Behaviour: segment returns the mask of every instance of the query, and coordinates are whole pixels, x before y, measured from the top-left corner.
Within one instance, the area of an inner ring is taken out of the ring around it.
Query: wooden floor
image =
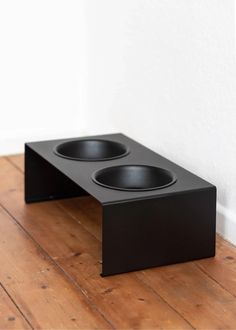
[[[85,197],[61,201],[40,203],[25,205],[23,198],[23,156],[0,157],[0,329],[147,329],[236,329],[236,249],[217,236],[217,257],[198,261],[103,278],[99,277],[101,262],[100,252],[101,242],[100,224],[101,220],[101,209],[94,199]]]

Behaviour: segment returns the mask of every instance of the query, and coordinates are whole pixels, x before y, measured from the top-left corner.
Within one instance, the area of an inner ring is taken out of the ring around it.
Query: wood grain
[[[152,269],[141,272],[138,275],[156,291],[183,316],[197,329],[235,329],[236,321],[236,302],[235,297],[222,288],[219,284],[208,277],[192,263],[182,264],[156,269]]]
[[[34,242],[4,210],[0,207],[0,231],[1,235],[0,242],[0,280],[9,294],[14,300],[19,308],[33,326],[34,328],[51,329],[71,329],[84,328],[88,329],[95,328],[110,328],[109,324],[106,322],[92,305],[88,303],[84,296],[71,282],[67,280],[63,274],[50,260]]]
[[[10,163],[21,171],[24,172],[24,155],[22,154],[15,154],[17,155],[6,156],[5,159],[7,159]]]
[[[218,236],[217,239],[217,253],[215,258],[207,259],[200,260],[195,262],[196,265],[210,277],[218,282],[223,287],[232,294],[236,297],[236,249],[235,247]]]
[[[217,257],[188,263],[165,267],[155,268],[136,273],[137,277],[140,279],[156,292],[171,306],[181,315],[191,323],[194,327],[202,329],[203,328],[223,329],[228,328],[234,329],[236,326],[236,301],[234,295],[236,287],[236,269],[235,261],[236,249],[232,250],[231,246],[218,237],[217,242]],[[81,203],[75,199],[60,201],[61,206],[76,219],[80,219],[80,222],[96,237],[100,237],[100,232],[99,228],[101,219],[101,212],[99,204],[93,199],[89,197]],[[93,213],[93,220],[98,225],[83,224],[86,219],[83,215],[84,213],[88,218]],[[222,317],[222,312],[225,308],[224,317]],[[204,267],[204,272],[200,269]],[[217,273],[213,271],[217,269]],[[216,265],[213,268],[212,264]],[[222,287],[224,282],[225,287]]]
[[[80,224],[80,220],[75,221],[75,219],[65,212],[58,202],[50,202],[25,205],[23,199],[23,175],[13,166],[5,160],[0,160],[1,171],[0,178],[3,182],[0,188],[0,202],[19,222],[51,257],[56,264],[68,274],[72,281],[79,285],[88,298],[92,305],[96,306],[114,327],[118,328],[141,329],[154,328],[177,329],[175,328],[188,329],[193,327],[187,322],[167,304],[155,293],[138,279],[134,274],[127,274],[105,278],[100,277],[101,243]],[[4,177],[10,177],[10,180],[4,180]]]
[[[0,161],[0,180],[4,181],[0,188],[0,202],[32,236],[60,268],[68,275],[72,282],[78,285],[86,295],[91,304],[102,313],[115,328],[156,328],[172,328],[181,329],[185,328],[208,329],[236,329],[236,248],[226,242],[221,238],[217,236],[217,253],[216,257],[188,263],[150,269],[138,272],[102,278],[98,276],[100,267],[101,229],[101,207],[93,198],[87,197],[29,205],[24,205],[22,194],[23,185],[22,180],[22,173],[24,169],[22,156],[14,156]]]
[[[28,322],[25,318],[20,312],[12,300],[6,292],[2,285],[0,283],[0,328],[1,330],[20,329],[32,329],[31,325]]]

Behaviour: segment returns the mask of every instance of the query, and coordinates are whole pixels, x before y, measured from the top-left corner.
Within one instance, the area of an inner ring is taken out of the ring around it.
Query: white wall
[[[83,1],[42,0],[38,1],[26,0],[0,0],[0,134],[0,154],[6,154],[23,151],[24,141],[70,136],[84,134],[86,114],[84,106],[84,90],[86,82],[84,68],[86,44],[84,25],[85,18]]]
[[[103,0],[88,0],[87,5],[88,51],[89,58],[88,79],[89,133],[99,133],[121,131],[143,143],[170,159],[208,180],[218,187],[218,231],[236,244],[236,134],[235,67],[234,0],[227,0],[158,0],[121,0],[117,1]]]

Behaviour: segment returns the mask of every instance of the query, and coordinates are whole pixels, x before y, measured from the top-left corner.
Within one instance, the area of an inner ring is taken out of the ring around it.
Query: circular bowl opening
[[[159,189],[166,187],[175,183],[177,179],[176,175],[172,172],[168,170],[161,168],[152,166],[144,165],[123,165],[117,166],[109,167],[99,170],[92,174],[92,178],[95,183],[108,188],[112,189],[128,191],[145,191]]]
[[[54,150],[54,151],[58,156],[74,160],[85,161],[100,161],[109,160],[117,158],[123,157],[128,154],[129,150],[126,146],[120,143],[112,141],[107,140],[93,139],[83,139],[79,140],[74,140],[65,142],[58,145]]]

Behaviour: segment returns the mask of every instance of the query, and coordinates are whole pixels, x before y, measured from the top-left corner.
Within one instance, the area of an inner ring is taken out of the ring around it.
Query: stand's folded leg
[[[51,200],[87,195],[85,191],[73,182],[43,158],[33,151],[29,146],[25,145],[25,199],[26,203],[41,201]]]
[[[118,203],[103,205],[103,223],[102,227],[103,243],[102,252],[103,256],[102,273],[103,276],[158,266],[194,260],[207,257],[211,257],[215,255],[215,237],[216,191],[215,187],[212,188],[179,194],[147,199],[128,201]]]

